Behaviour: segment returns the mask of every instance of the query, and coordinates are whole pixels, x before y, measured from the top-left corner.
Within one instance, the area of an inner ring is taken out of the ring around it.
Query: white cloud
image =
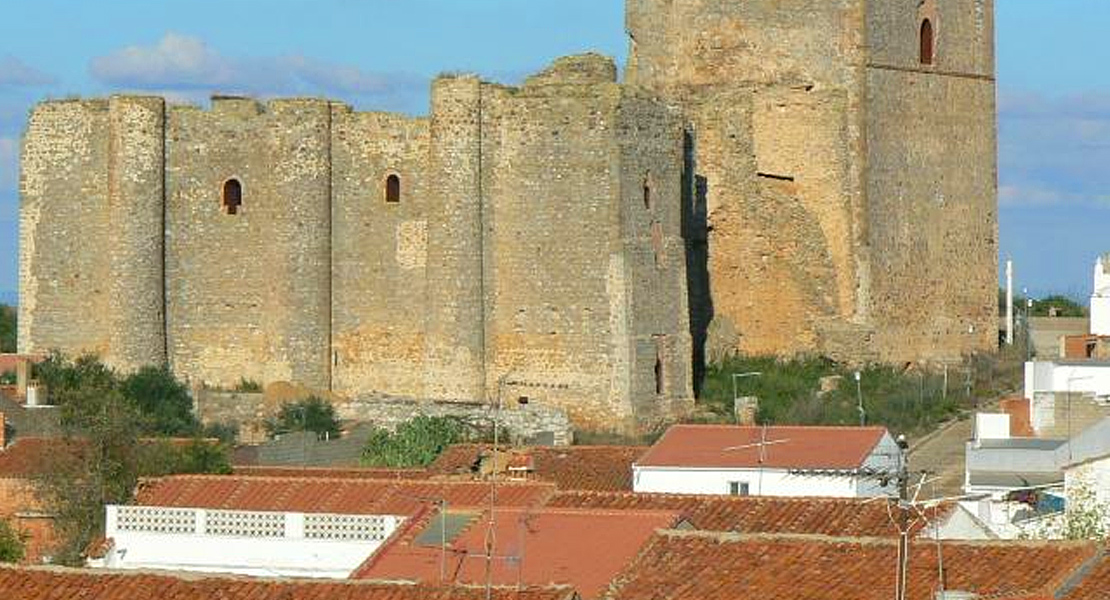
[[[209,92],[244,93],[266,96],[288,94],[314,94],[334,96],[356,103],[360,100],[391,101],[422,94],[427,84],[423,78],[409,74],[368,72],[353,66],[336,64],[299,55],[248,58],[225,56],[198,38],[170,32],[153,46],[129,46],[111,54],[93,59],[89,67],[91,75],[98,80],[117,88],[176,93],[179,97],[190,100]]]
[[[47,74],[26,64],[13,56],[2,56],[0,60],[0,87],[30,87],[51,85],[55,82],[54,78]]]
[[[1000,199],[1003,205],[1018,206],[1072,205],[1110,206],[1110,150],[1110,92],[1098,90],[1073,96],[1054,98],[1040,94],[1004,91],[999,96],[1000,135],[999,139]]]

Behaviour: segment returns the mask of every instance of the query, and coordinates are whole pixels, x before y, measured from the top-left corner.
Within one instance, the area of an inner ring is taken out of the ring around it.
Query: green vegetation
[[[116,391],[135,409],[140,419],[140,434],[150,436],[192,437],[201,434],[201,426],[192,412],[192,401],[188,389],[163,366],[147,366],[126,377],[121,378],[94,356],[88,355],[71,360],[59,353],[52,353],[46,360],[34,367],[34,375],[47,387],[50,403],[64,407],[89,390]]]
[[[17,312],[15,308],[5,305],[0,305],[0,353],[14,353],[17,349]]]
[[[1032,312],[1032,316],[1083,317],[1088,316],[1088,312],[1087,307],[1066,296],[1060,295],[1051,295],[1041,299],[1034,299]]]
[[[197,438],[190,441],[168,440],[170,436],[199,436],[203,431],[191,412],[191,401],[185,387],[164,368],[148,367],[123,379],[94,357],[86,356],[72,361],[56,353],[35,368],[35,373],[48,387],[50,400],[58,406],[65,439],[43,470],[38,485],[39,495],[55,516],[54,526],[60,543],[54,554],[57,563],[81,565],[81,553],[88,543],[103,531],[104,505],[129,503],[139,478],[176,473],[229,473],[230,468],[226,446]]]
[[[11,564],[20,562],[25,557],[25,535],[18,531],[9,523],[5,520],[0,520],[0,564],[7,563]]]
[[[1070,297],[1062,294],[1053,294],[1040,299],[1034,298],[1030,315],[1034,317],[1046,317],[1050,316],[1065,317],[1084,317],[1089,316],[1089,311],[1085,304]],[[1014,301],[1015,314],[1022,315],[1027,308],[1028,298],[1020,294],[1015,294]],[[999,308],[999,314],[1004,316],[1006,312],[1006,297],[1005,290],[1000,287],[998,304]]]
[[[489,438],[471,424],[458,418],[419,416],[397,427],[394,433],[380,428],[372,432],[364,446],[361,464],[367,467],[402,468],[413,468],[426,466],[435,460],[444,449],[453,444],[468,441],[476,441]]]
[[[263,385],[257,381],[245,378],[241,378],[238,384],[234,387],[233,391],[237,393],[259,393],[263,392]]]
[[[978,398],[992,398],[1017,385],[1019,373],[1010,363],[1017,364],[1019,359],[1004,360],[982,357],[961,367],[950,367],[946,379],[944,373],[899,369],[887,366],[870,366],[862,368],[858,392],[853,370],[823,358],[803,358],[784,360],[768,357],[736,357],[708,368],[700,402],[704,419],[712,421],[731,421],[733,417],[734,374],[761,373],[735,379],[736,395],[759,397],[760,403],[757,420],[764,424],[835,425],[851,425],[860,423],[859,397],[862,396],[867,423],[884,425],[894,432],[912,434],[930,430],[975,404]],[[821,392],[823,378],[828,390]]]
[[[278,434],[305,431],[315,432],[319,437],[338,437],[340,432],[340,422],[333,406],[328,402],[316,396],[311,396],[305,399],[295,402],[283,404],[277,415],[266,421],[265,426],[270,437]]]

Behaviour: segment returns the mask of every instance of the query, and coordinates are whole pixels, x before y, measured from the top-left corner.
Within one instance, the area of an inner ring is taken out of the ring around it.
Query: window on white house
[[[749,496],[750,494],[749,482],[733,482],[729,482],[729,495],[734,496]]]

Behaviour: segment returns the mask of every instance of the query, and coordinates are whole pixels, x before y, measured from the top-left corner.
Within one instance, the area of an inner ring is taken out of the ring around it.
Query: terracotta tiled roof
[[[387,480],[287,478],[227,476],[174,476],[145,481],[141,484],[135,500],[136,505],[285,512],[410,515],[418,512],[437,499],[445,499],[451,508],[484,507],[489,503],[490,485],[478,482],[446,482]],[[555,490],[551,484],[526,483],[499,485],[496,497],[498,507],[530,507],[542,504]]]
[[[862,466],[866,458],[881,440],[886,430],[880,427],[797,427],[793,426],[755,427],[700,425],[677,425],[670,428],[663,436],[636,464],[640,466],[679,467],[755,468],[761,465],[768,468],[797,469],[854,469]]]
[[[1064,597],[1065,600],[1105,600],[1110,599],[1110,557],[1104,556],[1080,582],[1073,590]]]
[[[26,361],[36,364],[42,361],[44,357],[36,355],[2,354],[0,354],[0,374],[8,372],[15,372],[20,363]]]
[[[585,599],[598,598],[615,577],[637,554],[658,529],[672,526],[678,517],[675,513],[655,511],[594,511],[542,509],[533,511],[516,510],[496,511],[494,522],[494,558],[490,563],[495,584],[510,585],[520,582],[529,585],[566,584],[578,590]],[[413,524],[410,530],[390,542],[356,572],[352,577],[385,580],[403,580],[437,584],[443,572],[454,583],[479,584],[485,581],[487,565],[485,543],[490,521],[488,513],[471,524],[448,544],[446,554],[439,545],[419,545],[413,538],[418,531],[435,522],[436,517],[432,516]]]
[[[896,564],[896,540],[807,537],[787,537],[665,532],[656,536],[635,562],[620,576],[610,597],[614,600],[725,600],[756,598],[763,600],[886,600],[894,595]],[[960,590],[991,598],[1051,596],[1097,552],[1094,544],[1042,543],[1032,544],[1012,543],[946,544],[942,546],[947,590]],[[908,600],[932,600],[939,589],[937,547],[934,543],[919,543],[912,548]]]
[[[314,467],[308,468],[290,467],[244,466],[233,466],[233,475],[248,477],[280,477],[303,478],[348,479],[374,479],[385,480],[394,479],[417,480],[427,479],[430,475],[428,471],[420,469],[388,469],[366,468],[330,468]]]
[[[68,442],[61,439],[23,437],[17,439],[13,444],[0,451],[0,478],[30,478],[45,472],[53,464],[54,459],[58,456],[60,448],[69,447],[74,447],[75,442]]]
[[[562,508],[582,508],[612,510],[666,510],[678,512],[686,523],[696,529],[710,531],[731,531],[743,533],[813,534],[855,537],[876,537],[897,536],[897,530],[893,525],[885,502],[848,499],[816,498],[743,497],[625,493],[557,492],[546,506]],[[929,510],[929,518],[948,516],[956,506],[950,504]]]
[[[482,600],[486,597],[484,589],[478,588],[416,586],[365,582],[343,582],[285,581],[222,577],[176,576],[161,574],[37,568],[33,569],[17,569],[0,567],[0,591],[4,592],[3,597],[21,600],[47,600],[85,598],[92,600],[294,600],[338,599],[345,600]],[[501,588],[494,590],[493,598],[500,600],[574,600],[574,592],[567,588],[531,588],[519,591]]]
[[[532,477],[536,480],[555,483],[562,490],[632,491],[632,464],[647,451],[647,447],[609,446],[574,446],[570,447],[533,447],[519,450],[532,459]],[[449,448],[428,468],[433,475],[460,475],[469,476],[472,467],[478,460],[481,453],[488,450],[488,446],[469,444],[460,444]]]

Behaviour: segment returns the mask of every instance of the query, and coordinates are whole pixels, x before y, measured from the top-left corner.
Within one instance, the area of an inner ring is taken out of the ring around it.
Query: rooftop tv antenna
[[[760,441],[758,442],[724,448],[723,451],[727,452],[744,450],[754,448],[759,448],[758,459],[757,495],[762,495],[762,489],[763,469],[767,459],[767,450],[769,446],[784,444],[790,442],[790,439],[768,440],[768,425],[762,425],[760,429]]]

